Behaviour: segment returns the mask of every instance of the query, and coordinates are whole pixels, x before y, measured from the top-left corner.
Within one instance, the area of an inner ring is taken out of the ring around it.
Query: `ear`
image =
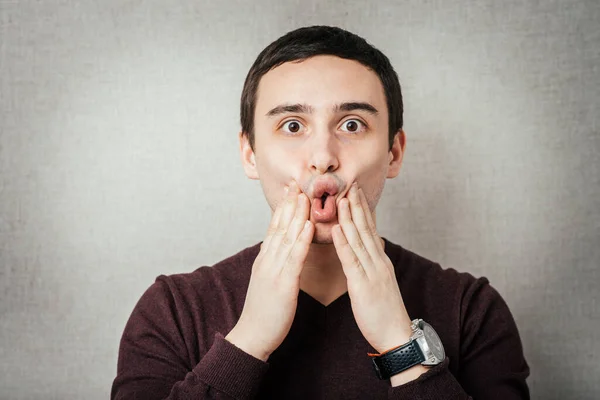
[[[401,128],[395,135],[391,150],[389,152],[389,161],[387,177],[388,179],[395,178],[399,174],[402,163],[405,150],[406,146],[406,137],[404,132]]]
[[[246,175],[250,179],[259,180],[259,175],[256,166],[255,154],[250,145],[248,135],[241,131],[239,134],[240,150],[240,154],[243,167]]]

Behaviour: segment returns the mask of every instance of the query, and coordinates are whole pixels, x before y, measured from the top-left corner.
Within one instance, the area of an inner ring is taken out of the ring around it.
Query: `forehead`
[[[257,116],[263,116],[271,109],[276,106],[287,103],[307,104],[315,108],[318,112],[329,108],[333,105],[345,102],[368,102],[377,108],[382,116],[387,114],[386,102],[383,87],[379,78],[374,72],[358,62],[333,56],[317,56],[298,62],[287,62],[275,68],[264,75],[260,81],[257,94],[256,111]]]

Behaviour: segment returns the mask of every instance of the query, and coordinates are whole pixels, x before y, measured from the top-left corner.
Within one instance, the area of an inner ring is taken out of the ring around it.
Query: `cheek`
[[[363,165],[363,168],[359,172],[357,178],[356,178],[364,193],[370,208],[372,212],[378,203],[384,189],[387,173],[387,165],[386,160],[382,163],[380,157],[371,164]]]
[[[293,168],[293,159],[290,158],[288,153],[275,146],[263,146],[259,152],[257,148],[256,158],[257,168],[259,172],[261,180],[277,183],[285,184]]]
[[[262,189],[266,199],[271,209],[274,210],[282,199],[284,186],[288,184],[295,175],[294,163],[290,159],[290,158],[280,151],[276,152],[265,151],[264,154],[257,154],[256,164]]]
[[[257,159],[257,168],[259,172],[261,180],[272,182],[276,182],[280,180],[284,177],[288,175],[286,168],[286,164],[283,159],[279,160],[276,157],[272,156],[270,157],[264,158],[259,161]]]
[[[356,179],[365,196],[371,212],[374,211],[381,197],[385,184],[385,178],[381,173],[376,175],[361,175]]]

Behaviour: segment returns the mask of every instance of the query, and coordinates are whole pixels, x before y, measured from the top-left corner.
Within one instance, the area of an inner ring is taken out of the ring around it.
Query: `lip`
[[[311,198],[313,199],[322,197],[326,193],[332,196],[338,195],[339,190],[338,186],[335,180],[330,178],[322,178],[315,182],[313,186],[312,194]]]

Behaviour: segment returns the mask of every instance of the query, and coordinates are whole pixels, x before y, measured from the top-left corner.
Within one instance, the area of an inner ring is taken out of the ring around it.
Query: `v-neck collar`
[[[325,310],[329,310],[340,307],[345,304],[347,305],[350,301],[348,290],[339,296],[327,305],[325,305],[316,299],[306,292],[300,288],[298,301],[300,302],[302,298],[308,304],[319,309]],[[390,249],[388,240],[381,236],[384,242],[384,251],[389,257],[389,251]]]
[[[315,306],[324,309],[330,309],[334,307],[337,307],[337,303],[343,303],[346,299],[350,299],[349,298],[348,290],[339,296],[327,305],[324,304],[317,300],[305,291],[300,288],[299,295],[299,301],[301,301],[300,298],[304,298],[307,302],[311,303]]]

